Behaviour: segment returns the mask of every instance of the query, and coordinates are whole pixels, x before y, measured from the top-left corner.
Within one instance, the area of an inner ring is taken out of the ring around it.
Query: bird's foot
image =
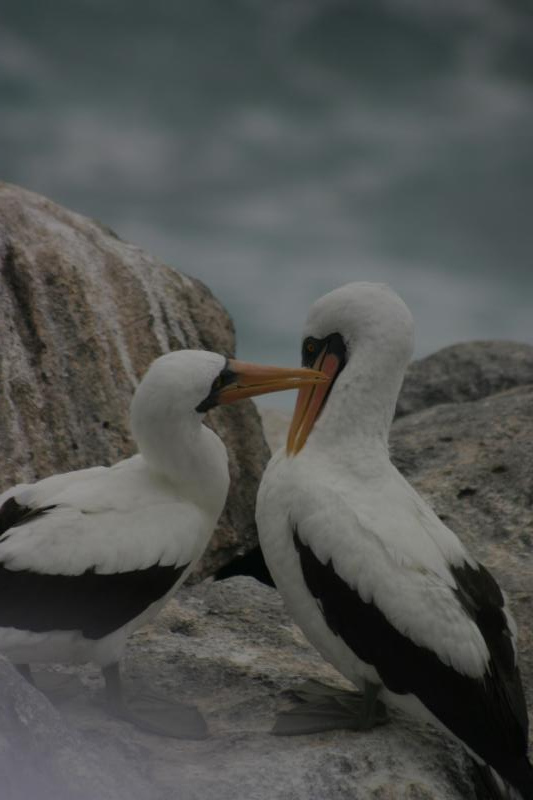
[[[140,694],[124,703],[114,704],[110,707],[111,712],[116,716],[129,722],[144,731],[162,736],[180,739],[202,740],[208,737],[208,731],[206,721],[196,707],[179,703],[169,698],[151,694]]]
[[[362,731],[387,722],[388,718],[385,706],[377,700],[373,691],[365,689],[364,693],[349,691],[326,685],[314,680],[309,680],[292,690],[301,703],[288,710],[280,713],[277,717],[272,731],[273,735],[302,735],[340,729]]]

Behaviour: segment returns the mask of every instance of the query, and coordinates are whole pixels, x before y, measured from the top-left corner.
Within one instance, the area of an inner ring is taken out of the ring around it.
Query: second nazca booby
[[[365,692],[358,702],[316,696],[314,702],[279,716],[275,732],[298,733],[331,727],[367,728],[384,719],[382,701],[439,726],[465,745],[496,797],[533,800],[533,770],[528,759],[528,719],[517,662],[516,627],[503,594],[492,575],[469,554],[461,542],[391,464],[388,451],[388,436],[401,383],[412,353],[413,327],[411,314],[397,295],[386,286],[355,282],[325,295],[310,308],[302,345],[302,364],[326,372],[331,383],[300,390],[286,446],[271,458],[258,493],[257,522],[264,558],[291,615],[322,656]]]
[[[185,350],[164,355],[154,361],[135,391],[131,406],[131,428],[140,453],[109,467],[97,467],[51,476],[31,485],[17,485],[0,496],[0,650],[31,680],[30,662],[95,662],[102,667],[109,709],[150,731],[178,737],[204,737],[206,723],[195,709],[164,700],[138,698],[127,704],[123,698],[118,665],[129,634],[152,618],[191,572],[207,545],[225,503],[229,482],[226,448],[217,435],[201,423],[206,410],[247,397],[326,380],[317,371],[256,366],[204,351]]]

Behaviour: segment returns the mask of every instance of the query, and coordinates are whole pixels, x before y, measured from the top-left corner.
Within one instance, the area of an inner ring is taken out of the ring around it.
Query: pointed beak
[[[341,367],[340,359],[335,353],[328,353],[325,346],[313,364],[313,369],[321,370],[319,374],[327,376],[327,382],[304,387],[300,389],[294,413],[288,435],[286,449],[288,455],[295,455],[303,448],[312,429],[326,401],[332,381]]]
[[[217,404],[229,404],[241,399],[248,398],[268,393],[300,388],[306,386],[328,385],[329,381],[326,375],[314,369],[300,368],[283,368],[259,365],[230,359],[228,363],[228,368],[234,375],[234,380],[219,390]]]

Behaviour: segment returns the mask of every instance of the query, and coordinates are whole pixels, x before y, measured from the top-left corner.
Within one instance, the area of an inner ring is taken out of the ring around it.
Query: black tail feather
[[[503,794],[501,789],[496,781],[490,768],[484,765],[480,765],[476,761],[472,760],[472,771],[474,787],[477,800],[508,800],[508,793]]]
[[[239,555],[230,562],[219,569],[215,574],[215,580],[220,580],[239,575],[248,575],[269,586],[275,586],[274,582],[269,571],[265,561],[260,547],[257,546],[240,557]]]
[[[513,777],[512,784],[496,777],[492,769],[485,765],[480,765],[472,759],[472,773],[477,800],[533,800],[533,767],[525,757],[513,767],[512,773]]]
[[[513,786],[521,793],[523,800],[533,800],[533,767],[527,758],[523,758],[513,772]]]

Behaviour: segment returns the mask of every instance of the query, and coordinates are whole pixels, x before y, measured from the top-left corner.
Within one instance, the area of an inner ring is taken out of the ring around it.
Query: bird
[[[300,388],[285,447],[275,452],[267,466],[258,493],[256,511],[259,540],[267,566],[292,618],[325,660],[362,691],[362,698],[340,703],[332,690],[329,698],[315,685],[301,694],[310,702],[279,715],[273,732],[295,734],[336,727],[364,730],[384,720],[384,711],[391,706],[437,726],[462,743],[491,787],[494,797],[533,800],[533,769],[528,759],[528,718],[517,660],[517,630],[506,597],[491,574],[472,555],[389,460],[388,438],[399,390],[413,351],[414,327],[412,315],[398,295],[386,285],[355,281],[332,291],[312,304],[303,333],[302,365],[325,372],[331,382]]]
[[[108,710],[150,732],[181,738],[204,738],[208,729],[196,708],[152,696],[126,701],[118,668],[129,634],[152,619],[190,574],[207,545],[225,503],[230,481],[226,448],[216,433],[202,423],[208,409],[244,398],[327,379],[317,371],[259,366],[202,350],[183,350],[160,355],[150,366],[134,392],[130,410],[130,424],[139,452],[111,466],[99,466],[53,475],[32,484],[18,484],[0,495],[0,652],[10,659],[30,682],[32,662],[96,662],[104,676]]]

